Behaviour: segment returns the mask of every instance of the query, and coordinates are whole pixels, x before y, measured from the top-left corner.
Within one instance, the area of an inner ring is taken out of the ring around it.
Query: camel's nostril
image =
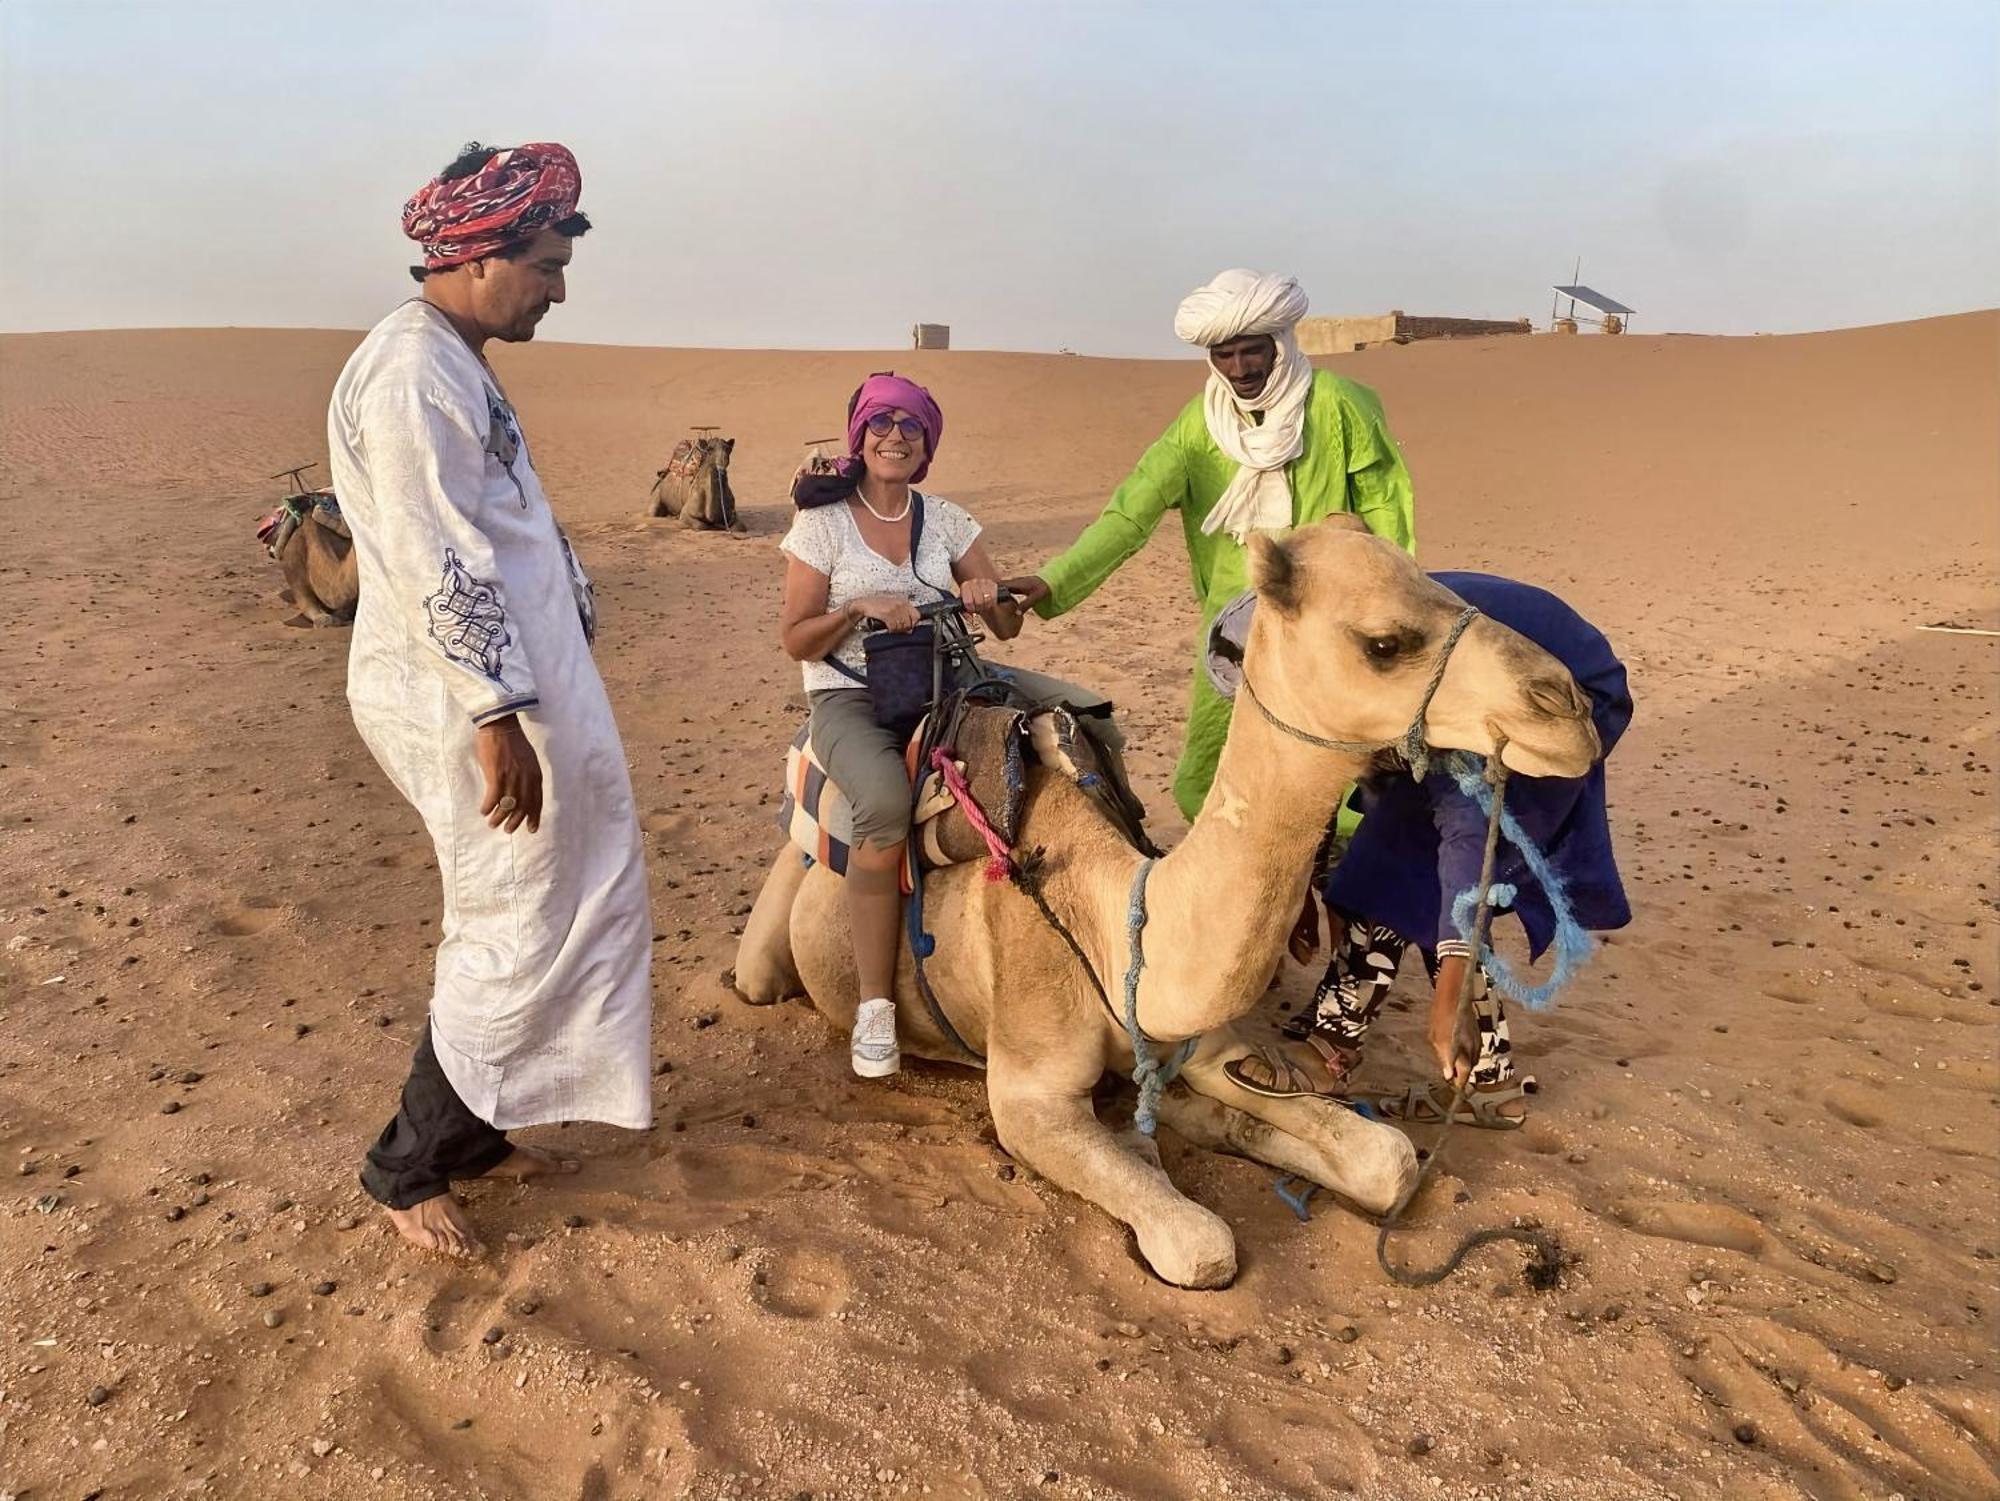
[[[1571,719],[1587,717],[1590,706],[1571,678],[1566,675],[1560,678],[1543,678],[1530,681],[1527,690],[1529,700],[1536,709],[1550,717]]]

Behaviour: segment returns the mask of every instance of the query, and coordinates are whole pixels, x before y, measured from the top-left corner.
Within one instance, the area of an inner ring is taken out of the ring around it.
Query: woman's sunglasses
[[[895,418],[887,413],[878,412],[868,418],[866,424],[868,431],[878,437],[886,436],[893,428],[907,441],[915,441],[924,435],[924,425],[914,417]]]

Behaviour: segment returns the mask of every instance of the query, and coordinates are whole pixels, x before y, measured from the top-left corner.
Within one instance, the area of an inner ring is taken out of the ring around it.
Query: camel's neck
[[[1306,745],[1276,729],[1240,696],[1210,794],[1187,837],[1156,866],[1149,883],[1145,978],[1140,993],[1140,1022],[1151,1036],[1168,1041],[1193,1036],[1244,1015],[1260,1001],[1300,909],[1312,861],[1340,793],[1364,768],[1366,759]]]

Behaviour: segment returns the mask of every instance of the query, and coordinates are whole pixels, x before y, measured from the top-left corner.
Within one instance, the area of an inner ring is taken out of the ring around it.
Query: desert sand
[[[495,352],[559,511],[599,585],[601,665],[620,719],[646,832],[656,912],[657,1128],[643,1135],[584,1125],[526,1133],[589,1158],[563,1187],[471,1186],[493,1253],[461,1267],[402,1249],[354,1182],[358,1154],[389,1113],[425,1012],[439,897],[428,842],[355,737],[343,699],[347,633],[296,627],[251,528],[280,492],[264,475],[324,452],[324,403],[356,332],[163,331],[0,337],[0,1271],[0,1492],[29,1501],[157,1497],[933,1497],[1988,1498],[2000,1493],[2000,1165],[1995,782],[2000,640],[1918,626],[2000,627],[1999,313],[1804,336],[1501,339],[1373,350],[1327,363],[1380,389],[1417,482],[1422,559],[1553,586],[1608,632],[1630,665],[1639,713],[1610,767],[1614,821],[1637,914],[1551,1012],[1516,1017],[1515,1048],[1542,1087],[1523,1132],[1457,1132],[1397,1254],[1429,1261],[1471,1227],[1532,1216],[1576,1256],[1556,1291],[1531,1293],[1508,1246],[1423,1293],[1384,1280],[1369,1223],[1325,1201],[1300,1225],[1259,1167],[1162,1140],[1170,1172],[1236,1227],[1244,1271],[1226,1292],[1185,1293],[1148,1276],[1111,1219],[1008,1162],[971,1073],[917,1064],[886,1084],[853,1079],[840,1041],[807,1005],[746,1008],[725,983],[738,927],[773,850],[780,749],[802,713],[797,676],[775,642],[784,486],[806,440],[834,431],[855,378],[891,365],[934,386],[949,421],[931,485],[983,517],[1003,570],[1027,569],[1071,538],[1200,380],[1197,364],[972,353],[792,353],[527,345]],[[1162,839],[1194,617],[1171,529],[1082,610],[1027,632],[1007,653],[1117,697]],[[642,520],[652,474],[690,423],[730,431],[748,538]],[[1407,977],[1362,1078],[1386,1094],[1426,1067]],[[1290,967],[1279,1000],[1297,1005],[1316,977]]]

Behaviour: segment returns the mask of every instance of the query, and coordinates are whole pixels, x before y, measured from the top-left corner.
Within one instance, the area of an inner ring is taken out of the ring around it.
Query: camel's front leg
[[[1414,1147],[1404,1134],[1392,1126],[1364,1118],[1337,1101],[1311,1096],[1275,1099],[1241,1088],[1224,1075],[1223,1065],[1252,1051],[1252,1045],[1228,1026],[1208,1033],[1180,1076],[1191,1090],[1226,1109],[1219,1115],[1173,1090],[1162,1102],[1161,1118],[1190,1140],[1257,1159],[1335,1191],[1371,1213],[1386,1213],[1414,1182],[1418,1169]]]
[[[755,900],[739,942],[734,969],[733,985],[740,997],[751,1005],[769,1005],[801,993],[803,986],[794,957],[790,934],[791,910],[806,876],[806,864],[788,840],[775,856],[764,883]]]
[[[301,528],[289,541],[280,559],[281,569],[293,601],[312,624],[319,626],[333,623],[333,613],[312,587],[309,560],[309,546]]]
[[[1192,1289],[1228,1286],[1237,1272],[1233,1234],[1221,1218],[1182,1195],[1159,1167],[1124,1149],[1093,1113],[1088,1092],[1037,1093],[1038,1080],[1022,1078],[997,1056],[989,1062],[989,1100],[1000,1141],[1010,1153],[1059,1186],[1094,1203],[1133,1230],[1146,1263],[1167,1282]]]

